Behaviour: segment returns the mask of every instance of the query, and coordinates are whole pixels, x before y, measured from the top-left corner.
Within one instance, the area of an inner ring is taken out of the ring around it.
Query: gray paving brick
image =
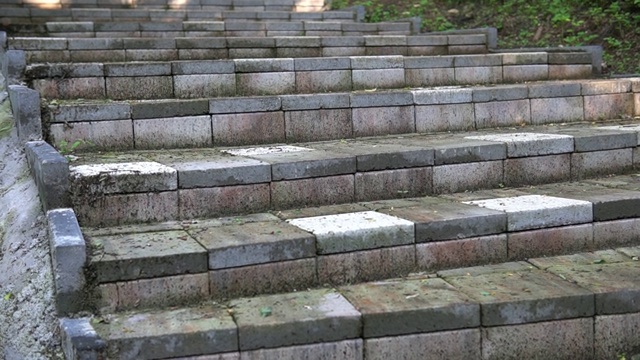
[[[506,272],[498,266],[486,266],[480,272],[473,268],[466,268],[457,270],[467,275],[456,276],[446,271],[438,273],[448,282],[480,304],[482,325],[490,326],[528,323],[538,321],[557,320],[578,317],[590,316],[594,314],[593,294],[554,275],[535,269],[525,263],[511,263],[514,270]],[[548,312],[548,308],[553,308],[554,312]]]
[[[457,329],[478,326],[480,322],[479,305],[471,302],[468,297],[460,293],[453,287],[441,279],[417,279],[400,281],[385,281],[351,286],[340,288],[340,292],[361,312],[363,324],[363,338],[370,338]]]
[[[210,151],[203,149],[190,151],[184,150],[174,152],[170,151],[146,156],[151,160],[156,161],[178,170],[178,187],[182,189],[262,183],[269,182],[271,178],[271,168],[269,164],[252,159],[240,157],[224,155],[216,151]]]
[[[230,303],[234,310],[234,316],[238,325],[239,335],[239,346],[241,350],[249,350],[261,348],[273,348],[292,345],[331,341],[337,341],[359,337],[361,333],[361,324],[360,313],[341,295],[333,291],[321,289],[281,295],[273,295],[234,300]],[[270,316],[260,315],[264,313],[270,311]]]
[[[356,165],[356,161],[355,156],[321,151],[300,151],[296,152],[277,153],[251,156],[254,158],[265,162],[271,164],[272,178],[273,181],[319,177],[355,173]]]
[[[255,97],[232,99],[234,98],[220,99],[213,99],[209,101],[209,113],[216,114],[251,112],[259,112],[280,110],[282,106],[281,98],[277,96],[268,96],[264,97]]]
[[[189,273],[205,272],[207,268],[207,254],[204,248],[184,231],[168,231],[166,232],[158,232],[96,237],[89,237],[88,241],[92,249],[91,264],[96,270],[96,282],[108,282],[126,280],[131,280]]]
[[[167,63],[164,64],[160,63],[126,63],[122,64],[104,64],[105,76],[152,76],[171,75],[171,64]]]
[[[371,93],[353,93],[350,95],[351,107],[355,108],[364,107],[395,106],[410,105],[414,104],[412,92],[373,92]]]
[[[413,102],[417,105],[448,104],[457,103],[466,103],[472,101],[473,90],[464,88],[451,88],[453,89],[416,90],[412,91],[413,97]]]
[[[173,74],[176,75],[199,74],[235,74],[235,63],[231,60],[212,60],[210,61],[185,61],[173,62],[171,65]]]
[[[473,88],[473,102],[503,101],[510,100],[527,99],[529,90],[526,85],[503,85],[499,87],[483,87]]]
[[[402,56],[378,56],[376,57],[351,57],[351,68],[355,70],[386,69],[403,68],[404,64],[404,60]]]
[[[294,63],[293,59],[236,59],[234,60],[236,72],[240,73],[263,72],[275,72],[294,71]]]
[[[238,329],[231,316],[223,309],[215,305],[206,304],[195,307],[160,311],[137,312],[135,317],[125,314],[114,316],[112,321],[93,324],[96,331],[107,343],[107,351],[108,357],[114,357],[126,354],[136,358],[159,358],[193,356],[204,354],[238,351]],[[171,347],[161,346],[166,340],[177,345]]]
[[[345,108],[349,108],[350,99],[348,94],[314,94],[312,95],[285,95],[281,97],[282,101],[282,109],[286,111],[291,110],[302,110],[325,109]]]
[[[297,71],[311,71],[330,70],[351,69],[351,62],[349,58],[343,57],[327,57],[325,58],[299,58],[294,59],[295,69]]]
[[[159,101],[144,101],[131,103],[131,118],[136,119],[189,116],[208,114],[209,112],[209,101],[205,100],[163,100]]]
[[[439,56],[437,57],[405,57],[404,61],[404,65],[405,69],[421,69],[444,68],[448,68],[453,67],[454,56]]]
[[[416,206],[387,210],[382,212],[415,222],[416,242],[428,242],[458,239],[503,233],[506,229],[507,217],[505,213],[488,209],[475,208],[471,206],[443,200],[431,200],[419,201]]]
[[[208,265],[211,270],[267,263],[306,258],[315,256],[315,239],[312,235],[286,223],[276,222],[255,222],[246,224],[225,226],[201,230],[194,230],[190,232],[195,239],[207,249],[209,256]]]

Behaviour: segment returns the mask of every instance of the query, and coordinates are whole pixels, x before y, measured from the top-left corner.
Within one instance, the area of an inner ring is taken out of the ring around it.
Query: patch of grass
[[[5,100],[0,107],[0,139],[1,139],[9,135],[13,129],[14,123],[13,119],[10,113],[10,102],[7,100]]]

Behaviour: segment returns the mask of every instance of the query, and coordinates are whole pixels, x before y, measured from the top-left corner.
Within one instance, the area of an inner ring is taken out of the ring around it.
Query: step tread
[[[354,339],[369,339],[495,326],[519,325],[596,316],[638,312],[640,308],[634,298],[640,291],[640,246],[531,259],[527,262],[514,262],[442,271],[436,274],[414,274],[407,277],[345,286],[235,299],[223,304],[206,304],[174,310],[140,311],[108,314],[92,319],[91,324],[108,349],[128,357],[153,355],[162,358],[251,351],[259,349],[333,342]],[[161,339],[190,345],[163,349],[154,345]],[[228,340],[224,344],[211,338]]]

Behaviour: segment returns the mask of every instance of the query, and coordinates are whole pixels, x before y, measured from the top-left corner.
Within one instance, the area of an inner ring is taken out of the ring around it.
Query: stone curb
[[[106,344],[95,331],[90,321],[90,318],[59,318],[59,324],[60,332],[62,339],[62,348],[66,359],[73,360],[96,360],[103,359],[105,355]]]
[[[49,234],[49,239],[55,287],[56,308],[59,315],[66,315],[85,310],[84,293],[86,283],[84,272],[86,261],[86,244],[73,209],[56,209],[47,212],[47,219]]]
[[[11,103],[13,116],[16,123],[19,138],[22,142],[42,140],[42,125],[40,103],[40,96],[39,92],[22,85],[9,85],[8,89],[9,97]]]
[[[43,141],[32,141],[25,144],[26,155],[39,192],[42,204],[45,211],[59,208],[66,208],[70,206],[69,187],[69,165],[68,160],[49,144]]]

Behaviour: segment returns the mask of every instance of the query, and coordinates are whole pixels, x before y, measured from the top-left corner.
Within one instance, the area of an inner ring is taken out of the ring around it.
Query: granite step
[[[230,10],[257,11],[289,11],[308,12],[321,11],[326,8],[325,0],[188,0],[177,2],[169,0],[139,0],[131,1],[95,0],[15,0],[3,0],[2,4],[7,7],[30,9],[32,16],[47,16],[46,13],[58,10],[66,10],[74,8],[96,8],[108,10],[124,9],[128,10],[149,9],[157,9],[161,10],[172,9]]]
[[[80,7],[48,10],[45,16],[37,8],[11,7],[0,5],[1,17],[8,19],[3,25],[18,24],[46,24],[46,28],[52,32],[65,32],[92,31],[86,28],[91,25],[108,22],[149,21],[153,22],[172,21],[215,21],[236,19],[241,20],[311,20],[320,21],[324,20],[339,21],[361,21],[356,10],[335,11],[298,12],[289,10],[281,11],[255,10],[251,11],[241,10],[213,9],[188,8],[178,9],[151,9],[147,8],[123,9]]]
[[[337,21],[330,19],[325,21],[309,20],[289,20],[283,25],[281,20],[258,20],[228,19],[223,21],[165,21],[71,22],[49,24],[29,24],[15,23],[0,28],[12,36],[90,38],[127,37],[156,38],[167,38],[197,36],[202,37],[230,36],[239,37],[263,37],[269,34],[270,29],[279,29],[287,28],[299,29],[302,24],[302,35],[318,36],[381,35],[414,35],[419,33],[413,21],[382,22],[376,23],[364,23],[348,21]]]
[[[76,154],[70,157],[68,191],[81,223],[87,226],[106,226],[141,222],[237,215],[245,213],[293,208],[451,193],[509,186],[535,185],[553,182],[576,180],[629,172],[638,164],[638,124],[631,123],[614,130],[602,125],[545,126],[512,128],[441,135],[417,135],[385,136],[353,140],[237,148],[193,149]]]
[[[522,84],[466,87],[442,87],[388,91],[362,91],[316,95],[297,95],[219,98],[190,100],[96,101],[84,100],[48,102],[42,117],[49,142],[57,146],[81,142],[77,150],[160,149],[206,147],[245,146],[334,140],[413,133],[437,133],[535,125],[585,122],[599,122],[605,119],[629,119],[640,114],[640,84],[636,78],[632,79],[531,82]],[[132,86],[138,86],[140,82],[131,82]],[[10,89],[10,95],[18,89]],[[185,84],[194,84],[190,79]]]
[[[395,89],[438,86],[509,83],[577,78],[586,80],[592,76],[591,55],[585,52],[557,53],[536,52],[532,53],[516,53],[439,56],[346,56],[322,58],[289,58],[180,61],[152,62],[32,64],[27,66],[25,72],[25,81],[46,99],[67,100],[79,98],[120,100],[187,99],[210,97],[280,95],[340,92],[370,89]],[[308,42],[307,38],[276,38],[275,42],[286,43],[293,47]]]
[[[622,355],[633,356],[640,353],[640,339],[636,336],[640,321],[640,305],[637,300],[640,290],[640,247],[633,246],[508,262],[485,266],[459,268],[432,273],[414,274],[406,277],[334,287],[325,286],[318,288],[278,294],[236,298],[222,302],[206,302],[199,305],[161,310],[107,313],[89,318],[63,318],[60,322],[67,358],[86,356],[126,359],[152,358],[161,359],[327,359],[501,359],[512,358],[543,359],[614,359]]]
[[[448,269],[619,247],[640,245],[640,196],[638,174],[599,179],[600,183],[585,181],[459,193],[450,195],[374,201],[258,213],[240,216],[105,227],[84,226],[81,231],[88,250],[87,269],[92,275],[84,293],[94,294],[83,306],[103,312],[171,306],[211,299],[217,300],[268,293],[295,291],[325,285],[336,286],[403,276],[415,271],[432,272]]]
[[[249,58],[265,58],[359,56],[392,55],[417,56],[449,55],[483,53],[488,51],[487,36],[481,28],[474,34],[459,34],[455,33],[436,35],[425,34],[417,35],[367,35],[331,36],[323,35],[323,23],[313,22],[273,22],[265,23],[267,37],[207,37],[141,38],[117,37],[80,39],[73,38],[9,37],[8,42],[8,50],[24,50],[27,64],[43,63],[88,62],[158,61],[195,60],[211,60]],[[224,23],[201,23],[194,24],[194,29],[211,29],[217,26],[224,32]]]

